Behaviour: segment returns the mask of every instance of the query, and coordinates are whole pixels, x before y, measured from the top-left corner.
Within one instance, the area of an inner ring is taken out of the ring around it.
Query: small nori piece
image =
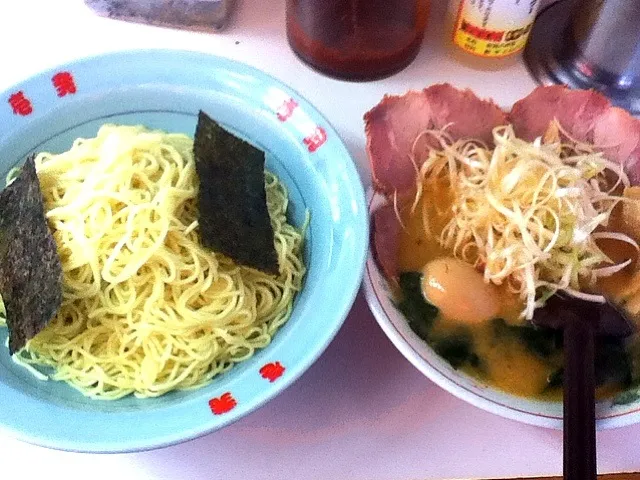
[[[6,310],[9,333],[9,353],[13,354],[25,346],[26,342],[43,329],[58,311],[62,302],[62,268],[55,241],[47,223],[40,186],[35,167],[34,155],[27,159],[16,179],[0,193],[0,291]]]
[[[403,313],[407,320],[411,329],[424,341],[429,341],[432,327],[439,312],[437,308],[425,300],[421,287],[422,275],[420,272],[402,272],[399,277],[399,284],[402,294],[402,299],[397,305],[398,309]]]
[[[595,368],[595,377],[596,385],[599,386],[609,383],[615,383],[628,389],[632,384],[632,379],[631,360],[627,352],[621,339],[614,337],[600,337],[596,339],[594,360]]]
[[[547,378],[547,384],[542,393],[551,390],[562,387],[564,380],[564,367],[559,367],[550,374]]]
[[[628,405],[637,402],[640,398],[640,391],[636,390],[629,390],[621,393],[613,399],[613,404],[618,406],[623,405]]]
[[[435,352],[451,364],[454,369],[459,369],[467,363],[473,367],[480,368],[481,364],[480,358],[475,354],[472,336],[466,329],[460,329],[455,333],[445,337],[440,336],[436,337],[431,333],[439,313],[439,309],[427,301],[422,292],[422,272],[408,271],[400,273],[398,281],[403,298],[397,303],[397,307],[403,314],[407,320],[412,331],[423,340],[431,345]]]
[[[507,336],[514,336],[532,353],[543,359],[547,359],[562,349],[562,330],[536,326],[529,323],[521,326],[515,325],[509,325],[504,319],[499,318],[492,320],[493,333],[497,339]]]
[[[274,234],[267,206],[264,175],[265,153],[227,131],[205,113],[200,110],[194,140],[194,154],[200,185],[198,197],[199,221],[201,241],[204,246],[229,257],[237,263],[274,275],[279,273],[278,257],[274,242]]]
[[[457,334],[451,335],[440,339],[434,342],[433,348],[435,352],[449,362],[454,369],[458,369],[462,367],[467,363],[473,367],[478,368],[480,365],[480,359],[474,351],[474,348],[472,336],[467,332],[462,331]]]
[[[595,384],[598,387],[609,384],[616,384],[625,388],[634,387],[634,382],[631,356],[625,349],[623,340],[618,337],[608,336],[606,337],[598,337],[595,344],[594,365]],[[562,387],[564,379],[564,368],[560,367],[548,377],[546,390]]]

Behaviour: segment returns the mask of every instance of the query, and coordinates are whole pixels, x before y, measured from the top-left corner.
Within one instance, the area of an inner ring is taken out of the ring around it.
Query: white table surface
[[[175,479],[305,479],[394,480],[529,476],[562,473],[562,434],[509,421],[469,406],[428,381],[396,351],[380,330],[360,295],[341,332],[316,364],[294,385],[261,409],[221,431],[178,446],[138,454],[96,455],[60,452],[28,445],[0,435],[0,475],[5,478],[84,480]],[[113,50],[161,47],[197,50],[241,60],[284,80],[315,104],[338,129],[357,163],[365,185],[369,184],[361,116],[386,93],[398,93],[443,81],[473,88],[480,96],[490,96],[506,107],[536,86],[521,64],[498,73],[479,73],[447,60],[441,48],[442,9],[436,0],[421,53],[408,69],[390,78],[372,83],[346,83],[323,77],[302,65],[288,48],[284,32],[284,0],[243,0],[228,31],[216,34],[201,34],[128,24],[95,17],[80,0],[7,0],[0,2],[0,90],[43,69],[75,58]],[[598,433],[599,472],[640,471],[640,425]]]

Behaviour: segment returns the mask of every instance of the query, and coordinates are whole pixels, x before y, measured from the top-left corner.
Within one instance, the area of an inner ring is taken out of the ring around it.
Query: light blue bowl
[[[92,452],[125,452],[164,446],[191,439],[232,423],[268,401],[298,378],[326,348],[343,323],[360,285],[368,243],[368,223],[364,192],[353,162],[337,133],[313,107],[297,93],[260,71],[228,60],[191,52],[151,50],[112,54],[79,61],[42,73],[0,94],[0,178],[33,151],[66,151],[76,137],[93,136],[103,123],[137,124],[193,135],[199,108],[267,152],[267,166],[287,185],[290,195],[290,220],[300,226],[308,209],[311,216],[304,256],[308,269],[303,290],[296,298],[291,319],[277,332],[271,344],[205,387],[196,391],[174,392],[156,399],[127,398],[113,402],[89,400],[64,383],[38,380],[13,363],[5,347],[0,347],[0,430],[27,442],[58,449]],[[285,371],[278,379],[262,378],[261,367],[278,361]],[[225,413],[214,413],[216,398],[234,398],[236,406]],[[4,345],[7,329],[0,329],[0,343]]]

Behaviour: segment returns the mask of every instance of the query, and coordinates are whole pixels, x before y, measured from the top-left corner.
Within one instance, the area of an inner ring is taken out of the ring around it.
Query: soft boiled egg
[[[422,291],[425,299],[438,308],[441,314],[448,319],[470,324],[475,324],[491,320],[497,316],[500,310],[501,295],[497,286],[485,282],[482,274],[477,271],[473,266],[461,260],[450,257],[442,257],[429,262],[423,267]]]

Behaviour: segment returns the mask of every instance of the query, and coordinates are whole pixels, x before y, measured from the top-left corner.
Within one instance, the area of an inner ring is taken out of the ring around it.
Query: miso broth
[[[509,292],[505,285],[492,287],[499,300],[499,308],[492,317],[476,321],[469,319],[452,318],[445,313],[455,311],[477,293],[477,287],[469,287],[476,282],[459,276],[459,287],[449,299],[453,307],[438,308],[425,299],[423,286],[425,266],[434,261],[455,262],[451,252],[443,249],[437,239],[437,232],[425,233],[423,215],[428,215],[430,226],[442,229],[451,216],[450,199],[446,188],[431,183],[428,191],[423,192],[421,205],[413,212],[408,209],[400,212],[403,227],[400,234],[399,251],[400,287],[398,306],[407,319],[412,329],[452,366],[502,391],[524,397],[554,400],[562,399],[563,364],[562,331],[536,327],[520,318],[522,303],[519,298]],[[598,337],[596,341],[596,378],[599,398],[612,396],[638,383],[640,375],[637,356],[633,352],[638,344],[637,335],[630,339]],[[447,288],[440,288],[443,298],[447,293]],[[437,198],[438,202],[428,202],[428,198]],[[493,312],[492,308],[485,308],[485,312]]]

